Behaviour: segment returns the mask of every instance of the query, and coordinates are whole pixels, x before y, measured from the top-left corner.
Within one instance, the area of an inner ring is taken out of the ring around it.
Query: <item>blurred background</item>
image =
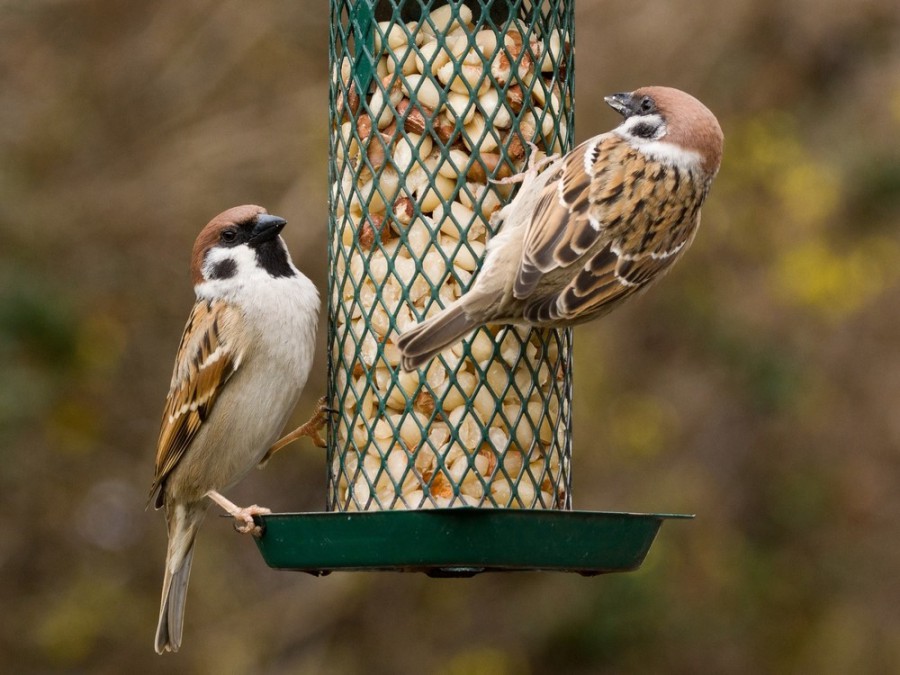
[[[344,573],[320,579],[267,569],[249,538],[238,537],[227,520],[209,517],[197,545],[182,652],[158,658],[152,649],[165,545],[163,514],[144,510],[160,416],[178,340],[193,299],[187,268],[193,237],[212,216],[233,204],[257,203],[290,220],[285,235],[296,263],[324,288],[327,204],[327,11],[325,2],[208,0],[126,3],[109,0],[0,0],[0,576],[0,652],[8,672],[151,673],[497,674],[666,672],[677,673],[900,673],[900,43],[900,5],[894,0],[696,0],[580,0],[577,4],[577,139],[584,139],[617,123],[601,96],[647,84],[672,84],[696,94],[718,115],[726,134],[726,154],[694,247],[662,285],[602,321],[576,329],[574,496],[577,509],[697,513],[696,521],[667,523],[639,572],[590,579],[560,574],[487,575],[468,580],[433,580],[420,575]],[[276,510],[319,510],[323,505],[325,465],[320,451],[301,443],[228,494],[236,503],[263,503]],[[304,420],[325,388],[323,355],[293,421]]]

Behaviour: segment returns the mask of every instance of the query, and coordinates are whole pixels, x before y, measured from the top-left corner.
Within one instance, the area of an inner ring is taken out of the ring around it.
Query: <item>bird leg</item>
[[[293,431],[283,437],[270,447],[258,465],[258,468],[263,468],[275,453],[296,440],[305,436],[310,437],[316,447],[325,448],[327,445],[320,432],[324,429],[330,415],[338,412],[328,407],[326,397],[322,397],[318,402],[316,409],[312,417],[306,422]]]
[[[271,513],[270,509],[256,505],[242,508],[233,503],[215,490],[208,492],[206,496],[220,506],[231,516],[235,519],[234,528],[239,532],[244,534],[248,533],[258,536],[261,534],[261,528],[254,523],[253,516],[258,515],[266,515]]]
[[[491,179],[492,183],[500,185],[519,183],[524,181],[529,177],[537,175],[543,169],[550,164],[560,159],[560,154],[549,155],[537,161],[537,156],[539,149],[535,143],[528,141],[527,143],[531,150],[529,157],[527,169],[524,171],[509,177],[502,179]]]

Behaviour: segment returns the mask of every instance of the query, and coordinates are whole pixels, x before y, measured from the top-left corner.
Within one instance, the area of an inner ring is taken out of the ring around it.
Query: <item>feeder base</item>
[[[643,561],[664,519],[690,519],[691,515],[574,511],[491,509],[460,507],[409,511],[335,512],[273,514],[256,517],[264,532],[256,541],[265,561],[270,567],[308,572],[317,575],[349,570],[422,572],[437,577],[468,577],[482,572],[539,570],[574,572],[587,576],[638,569]]]

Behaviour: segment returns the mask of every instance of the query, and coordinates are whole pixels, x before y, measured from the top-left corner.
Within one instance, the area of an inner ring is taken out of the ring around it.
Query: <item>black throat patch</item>
[[[279,239],[275,238],[264,242],[255,247],[257,259],[260,266],[273,277],[287,277],[294,276],[295,273],[288,261],[288,256],[286,251],[280,243]]]

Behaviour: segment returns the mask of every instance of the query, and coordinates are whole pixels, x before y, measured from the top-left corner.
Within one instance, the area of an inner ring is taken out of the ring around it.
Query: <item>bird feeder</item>
[[[328,402],[336,413],[329,423],[326,513],[265,515],[259,546],[269,565],[319,573],[339,569],[421,570],[436,575],[468,575],[486,570],[527,569],[571,570],[587,574],[632,569],[639,566],[665,516],[572,511],[572,330],[531,329],[500,325],[481,328],[415,372],[402,372],[396,336],[458,298],[470,286],[494,229],[491,216],[513,197],[517,185],[510,179],[540,157],[570,151],[573,145],[574,0],[381,0],[331,0],[330,185],[328,320]]]

